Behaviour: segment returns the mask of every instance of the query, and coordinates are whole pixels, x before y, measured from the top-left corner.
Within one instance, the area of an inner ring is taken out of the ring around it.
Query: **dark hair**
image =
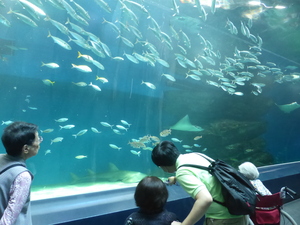
[[[168,191],[165,184],[162,181],[162,180],[157,177],[153,176],[148,176],[144,178],[138,183],[138,184],[136,188],[134,196],[136,204],[143,212],[152,213],[161,212],[163,209],[166,202],[168,198]]]
[[[152,152],[152,161],[158,166],[171,166],[175,165],[177,159],[180,154],[179,150],[176,147],[172,142],[168,141],[164,141],[158,144],[154,148]]]
[[[32,145],[35,139],[35,133],[36,133],[38,129],[37,125],[31,123],[21,122],[14,122],[5,128],[1,138],[3,144],[6,150],[7,154],[13,156],[17,156],[21,155],[23,146],[27,144],[28,145]]]

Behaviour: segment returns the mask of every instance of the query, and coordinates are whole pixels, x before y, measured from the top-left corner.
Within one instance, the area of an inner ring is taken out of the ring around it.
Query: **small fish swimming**
[[[176,138],[172,138],[170,139],[174,142],[179,142],[179,143],[183,141]]]
[[[141,84],[144,84],[150,88],[154,90],[156,89],[156,86],[153,84],[149,82],[145,82],[143,80]]]
[[[118,145],[113,144],[109,144],[110,147],[114,149],[120,150],[122,148],[117,146]]]
[[[171,134],[171,129],[167,129],[162,131],[161,130],[160,135],[161,137],[165,137]]]
[[[183,148],[193,148],[193,146],[187,145],[182,145]]]
[[[63,142],[61,141],[65,138],[61,137],[56,137],[55,139],[51,140],[51,146],[52,144],[52,143]]]
[[[103,83],[108,83],[108,80],[104,77],[102,77],[96,76],[96,80],[99,80]]]
[[[164,76],[169,80],[175,82],[176,80],[172,75],[166,74],[162,74],[162,76]]]
[[[43,61],[41,66],[43,66],[41,67],[45,66],[49,68],[59,68],[59,65],[56,63],[44,63]]]
[[[82,57],[85,61],[90,62],[94,61],[93,60],[93,58],[91,56],[82,54],[78,51],[78,57],[76,58],[81,58]]]
[[[68,43],[61,39],[57,37],[51,35],[50,30],[49,33],[47,37],[51,37],[55,43],[59,45],[65,49],[67,50],[71,50],[72,49],[70,45]]]
[[[72,82],[73,84],[80,87],[84,87],[87,86],[87,83],[83,82],[78,82],[76,83]]]
[[[139,158],[141,154],[141,151],[130,150],[131,153],[138,156]]]
[[[68,121],[68,118],[61,118],[54,121],[58,122],[64,122]]]
[[[126,38],[119,35],[117,38],[121,38],[122,42],[129,47],[133,48],[134,46],[134,44]]]
[[[13,123],[13,121],[9,120],[7,121],[2,121],[2,124],[0,125],[9,125]]]
[[[118,129],[113,129],[113,132],[119,135],[123,135],[122,134]]]
[[[186,149],[185,152],[190,153],[194,152],[190,149]]]
[[[120,125],[116,125],[117,128],[121,130],[126,130],[126,132],[128,128],[123,127],[125,126]]]
[[[112,128],[114,125],[112,125],[106,122],[101,122],[99,123],[103,126]]]
[[[84,129],[80,131],[76,134],[71,135],[74,136],[76,138],[78,137],[76,136],[81,136],[85,134],[88,130],[86,129]]]
[[[18,13],[14,11],[11,10],[7,13],[9,14],[13,13],[17,18],[18,19],[29,25],[33,27],[37,27],[38,25],[30,18],[20,13]]]
[[[151,151],[154,149],[151,147],[145,147],[141,149]]]
[[[18,0],[20,1],[24,8],[28,9],[28,11],[34,12],[34,13],[42,16],[46,16],[46,14],[43,10],[32,3],[26,0]]]
[[[88,73],[93,71],[92,70],[89,66],[85,65],[78,65],[72,64],[72,68],[74,68],[78,70],[79,71]]]
[[[163,66],[167,68],[169,68],[169,63],[162,59],[158,58],[157,57],[156,62],[157,62]]]
[[[77,159],[83,159],[88,157],[85,155],[78,155],[74,157]]]
[[[42,81],[45,85],[50,86],[54,84],[55,82],[56,81],[52,81],[48,79],[43,79]]]
[[[202,136],[198,136],[194,137],[194,140],[198,140],[202,138]]]
[[[41,130],[42,133],[50,133],[54,131],[54,129],[52,129],[48,128],[50,129]]]
[[[123,61],[125,59],[122,57],[116,56],[118,57],[115,57],[111,58],[117,61]]]
[[[60,124],[60,130],[63,129],[71,129],[75,127],[75,125],[69,125],[61,126]]]
[[[47,150],[46,150],[44,155],[46,155],[51,153],[51,150],[49,149]]]
[[[130,124],[126,121],[125,120],[121,120],[121,123],[129,127],[132,125]]]
[[[197,75],[193,74],[186,74],[186,78],[190,77],[191,78],[198,81],[202,79]]]
[[[12,26],[10,25],[12,24],[8,21],[10,20],[8,20],[3,16],[0,14],[0,23],[8,27]]]
[[[112,11],[110,7],[107,2],[106,2],[103,0],[95,0],[95,1],[100,7],[106,11],[106,12],[111,13]]]
[[[66,35],[67,35],[69,34],[69,30],[66,26],[59,22],[52,19],[48,16],[43,20],[47,21],[51,21],[49,22],[54,26],[61,32]]]
[[[127,59],[136,64],[139,64],[139,62],[134,56],[124,53],[124,54],[127,58]]]
[[[95,133],[101,133],[101,131],[98,131],[96,128],[92,127],[91,126],[91,130]]]
[[[91,86],[94,90],[99,91],[101,91],[101,88],[98,86],[91,83],[93,82],[90,82],[89,86]]]
[[[99,68],[99,69],[104,70],[105,68],[101,63],[96,60],[92,60],[93,65],[94,65]]]

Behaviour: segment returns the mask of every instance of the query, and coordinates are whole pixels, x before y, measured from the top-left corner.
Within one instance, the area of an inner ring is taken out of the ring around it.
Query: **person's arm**
[[[211,194],[209,193],[207,189],[201,189],[203,190],[199,191],[195,198],[195,202],[190,212],[183,222],[182,223],[174,221],[173,223],[172,221],[172,225],[180,225],[178,224],[185,225],[193,225],[199,221],[204,215],[207,210],[213,201]]]
[[[3,216],[2,216],[0,221],[0,225],[9,225],[14,224],[18,217],[23,207],[27,200],[28,196],[30,193],[31,179],[31,175],[26,171],[18,175],[12,185],[10,191],[10,196],[9,200],[8,205],[4,211]]]

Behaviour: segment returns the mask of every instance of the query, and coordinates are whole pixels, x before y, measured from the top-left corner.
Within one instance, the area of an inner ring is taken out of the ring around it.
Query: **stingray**
[[[275,104],[279,107],[280,110],[286,113],[289,113],[297,109],[298,108],[300,108],[300,106],[297,102],[293,102],[293,103],[283,105],[279,105]]]
[[[201,127],[193,125],[190,122],[190,120],[188,115],[185,116],[174,125],[169,128],[173,130],[190,131],[194,131],[194,132],[198,131],[202,131],[203,129]]]

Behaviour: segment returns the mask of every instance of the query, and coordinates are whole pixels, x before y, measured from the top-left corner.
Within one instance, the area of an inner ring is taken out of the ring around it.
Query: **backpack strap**
[[[201,156],[211,163],[211,165],[207,167],[193,164],[184,164],[178,167],[177,169],[179,169],[181,167],[191,167],[199,169],[205,170],[209,172],[211,172],[212,167],[212,163],[215,162],[206,156],[202,154],[197,154],[200,156]],[[217,200],[213,199],[213,201],[225,207],[226,207],[224,202],[221,202]]]
[[[18,164],[13,164],[7,167],[1,171],[0,170],[0,175],[11,168],[18,166],[21,166],[26,168],[23,164],[17,163]]]
[[[209,157],[205,155],[200,153],[195,153],[198,155],[204,158],[211,163],[215,161],[209,158]]]
[[[204,158],[211,163],[211,165],[207,167],[193,164],[184,164],[178,167],[177,169],[179,169],[179,168],[184,166],[188,167],[192,167],[205,170],[210,172],[212,164],[215,161],[211,159],[205,155],[200,153],[195,153],[198,155]]]
[[[210,166],[208,167],[198,165],[190,164],[182,164],[184,165],[180,165],[177,169],[181,168],[182,167],[191,167],[200,169],[208,171],[210,171]]]

